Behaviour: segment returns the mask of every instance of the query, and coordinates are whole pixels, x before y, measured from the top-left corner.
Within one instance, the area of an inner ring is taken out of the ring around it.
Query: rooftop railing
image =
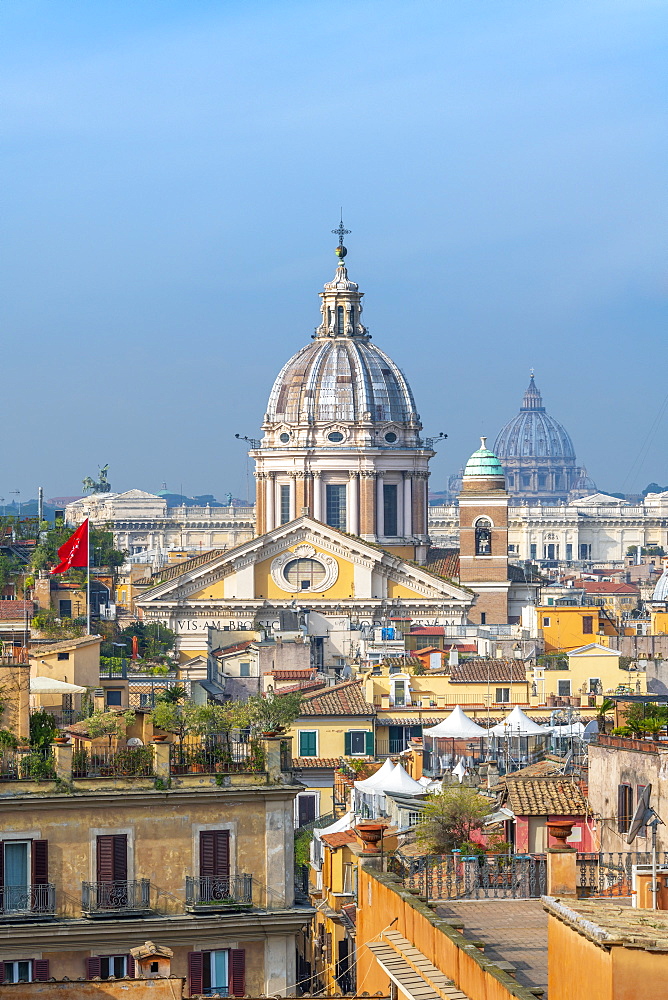
[[[153,752],[151,747],[144,746],[132,747],[128,746],[112,751],[99,749],[89,750],[83,747],[75,750],[72,756],[72,775],[74,779],[94,777],[153,777]]]
[[[199,773],[260,772],[264,771],[266,763],[264,748],[257,742],[220,741],[216,742],[206,738],[197,742],[182,745],[172,744],[170,748],[170,767],[172,775]]]

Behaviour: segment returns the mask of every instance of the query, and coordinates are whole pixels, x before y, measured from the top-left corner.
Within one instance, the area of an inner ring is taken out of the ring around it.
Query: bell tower
[[[477,593],[477,598],[470,612],[470,620],[477,624],[506,624],[508,620],[508,594],[510,583],[508,576],[508,499],[503,468],[495,454],[486,447],[486,437],[481,437],[481,448],[471,456],[465,468],[459,500],[460,544],[460,583]]]

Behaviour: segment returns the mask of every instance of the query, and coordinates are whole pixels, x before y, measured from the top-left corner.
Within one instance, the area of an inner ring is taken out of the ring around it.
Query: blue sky
[[[1,0],[0,9],[2,252],[0,283],[5,430],[0,447],[0,496],[77,493],[82,478],[108,462],[113,487],[244,494],[249,469],[235,432],[257,436],[273,379],[285,360],[307,342],[319,318],[318,292],[335,268],[333,229],[343,204],[350,274],[365,290],[365,319],[375,339],[408,374],[427,433],[450,434],[433,465],[432,488],[440,488],[476,447],[479,433],[493,436],[518,408],[532,365],[549,411],[568,428],[581,460],[601,488],[633,490],[668,481],[665,400],[667,83],[668,6],[664,1],[422,0],[340,3],[299,0]]]

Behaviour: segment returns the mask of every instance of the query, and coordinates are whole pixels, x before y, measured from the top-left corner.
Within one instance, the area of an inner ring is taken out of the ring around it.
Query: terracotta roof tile
[[[450,682],[454,684],[461,683],[484,683],[488,681],[492,683],[526,683],[526,667],[522,660],[508,659],[476,658],[462,662],[450,668]]]
[[[586,802],[580,787],[570,778],[563,775],[543,778],[529,777],[508,782],[506,786],[506,801],[516,816],[582,815],[586,814]]]
[[[298,769],[313,768],[338,768],[341,764],[341,758],[298,757],[292,759],[292,763],[293,767]]]
[[[416,627],[410,630],[409,635],[426,636],[444,636],[444,626],[432,626],[430,627]]]
[[[375,707],[364,700],[360,681],[349,681],[305,695],[302,701],[300,711],[300,716],[375,716]]]
[[[323,835],[320,839],[333,848],[338,848],[350,843],[357,843],[357,838],[351,830]]]
[[[220,648],[214,651],[213,655],[218,658],[232,654],[237,652],[246,650],[256,640],[245,640],[240,642],[239,642],[232,645]]]
[[[639,588],[625,583],[618,583],[601,581],[579,580],[574,581],[574,587],[584,589],[586,593],[595,594],[614,594],[639,596]]]
[[[459,550],[455,548],[439,548],[433,547],[428,551],[427,558],[426,567],[438,575],[450,580],[458,580],[460,571],[459,558]]]
[[[27,610],[29,619],[32,618],[35,612],[35,605],[33,601],[15,600],[0,600],[0,619],[24,619]]]

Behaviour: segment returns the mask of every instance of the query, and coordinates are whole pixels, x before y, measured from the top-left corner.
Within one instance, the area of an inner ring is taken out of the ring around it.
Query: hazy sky
[[[2,244],[0,290],[4,427],[0,445],[0,496],[78,493],[81,479],[108,461],[114,489],[139,488],[246,494],[247,460],[234,432],[257,436],[273,379],[285,360],[307,342],[320,317],[318,293],[335,268],[333,229],[343,204],[350,276],[365,290],[365,319],[376,342],[405,370],[428,433],[450,434],[433,465],[432,487],[438,490],[476,447],[479,433],[491,436],[517,411],[532,365],[549,411],[569,429],[577,454],[601,488],[634,490],[653,480],[668,484],[666,392],[668,5],[664,0],[447,0],[323,2],[299,0],[0,0]]]

